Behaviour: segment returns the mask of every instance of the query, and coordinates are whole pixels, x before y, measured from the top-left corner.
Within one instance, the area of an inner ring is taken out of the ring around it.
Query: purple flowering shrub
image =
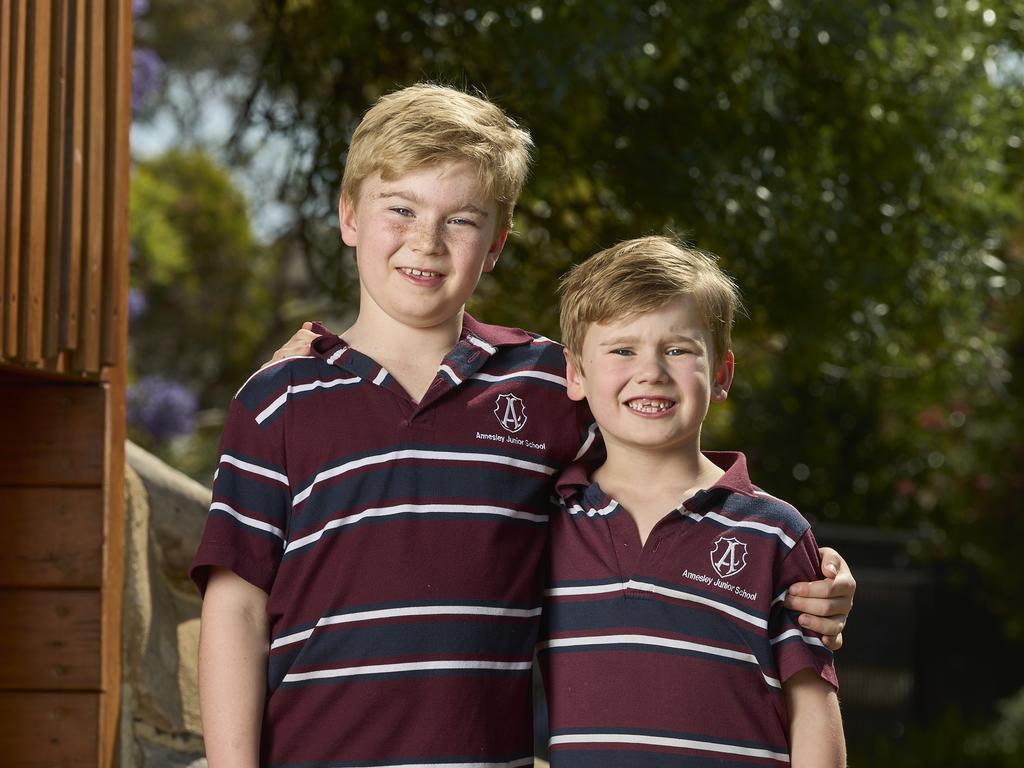
[[[134,322],[144,314],[148,307],[148,300],[144,292],[137,288],[130,288],[128,294],[128,318],[130,323]]]
[[[137,47],[133,50],[132,73],[132,108],[134,112],[140,109],[145,103],[148,98],[160,88],[164,71],[164,63],[155,51],[149,48]]]
[[[144,377],[127,389],[127,417],[129,424],[140,428],[157,440],[164,441],[174,437],[191,433],[195,430],[198,405],[196,395],[185,385],[158,375]]]

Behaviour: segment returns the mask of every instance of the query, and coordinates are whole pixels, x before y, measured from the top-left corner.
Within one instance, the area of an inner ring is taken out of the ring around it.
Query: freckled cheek
[[[484,244],[485,238],[484,234],[480,229],[464,228],[446,230],[443,236],[445,241],[452,247],[473,248]]]
[[[385,225],[384,230],[390,235],[394,237],[405,237],[411,229],[411,225],[403,220],[389,220]]]

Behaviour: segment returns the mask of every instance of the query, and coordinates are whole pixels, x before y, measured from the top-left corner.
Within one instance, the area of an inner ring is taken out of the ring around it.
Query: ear
[[[506,242],[509,232],[508,228],[502,228],[497,232],[494,240],[489,249],[484,263],[483,272],[489,272],[493,270],[496,265],[500,254]]]
[[[575,401],[582,401],[586,397],[584,384],[585,380],[583,375],[582,368],[577,366],[573,361],[572,356],[567,349],[563,349],[566,365],[567,393],[568,397]]]
[[[351,247],[357,247],[357,229],[355,203],[343,192],[339,198],[338,212],[342,239],[345,244]]]
[[[728,350],[722,361],[717,367],[714,373],[714,378],[711,389],[711,402],[722,402],[726,400],[728,395],[729,390],[733,381],[735,362],[732,350]]]

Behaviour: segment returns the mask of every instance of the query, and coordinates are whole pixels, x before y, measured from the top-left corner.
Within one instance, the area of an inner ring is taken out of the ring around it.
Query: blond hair
[[[714,366],[720,364],[731,347],[731,329],[734,315],[740,307],[739,291],[733,280],[722,271],[713,255],[678,243],[667,237],[653,236],[624,241],[597,253],[571,269],[559,282],[561,337],[574,363],[580,365],[583,342],[588,325],[625,319],[660,308],[668,301],[686,296],[693,297],[705,327],[710,331],[713,341]]]
[[[481,96],[475,96],[453,88],[429,83],[420,83],[382,96],[365,114],[353,134],[346,162],[341,191],[353,203],[357,202],[360,184],[378,172],[383,180],[391,181],[415,169],[446,161],[469,161],[477,167],[484,193],[497,202],[499,226],[511,228],[513,209],[526,179],[532,146],[530,135],[498,107]]]

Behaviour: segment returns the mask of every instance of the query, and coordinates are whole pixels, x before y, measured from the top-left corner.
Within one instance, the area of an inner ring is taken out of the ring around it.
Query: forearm
[[[205,745],[210,768],[258,768],[260,735],[265,696],[268,637],[264,594],[247,584],[240,588],[236,582],[227,584],[212,577],[203,603],[199,653],[199,695]],[[235,574],[228,574],[229,579],[241,581]]]
[[[796,685],[791,685],[789,680],[785,686],[790,718],[790,747],[792,768],[844,768],[846,764],[845,741],[838,700],[835,690],[812,670],[805,670],[796,676],[801,678]]]

